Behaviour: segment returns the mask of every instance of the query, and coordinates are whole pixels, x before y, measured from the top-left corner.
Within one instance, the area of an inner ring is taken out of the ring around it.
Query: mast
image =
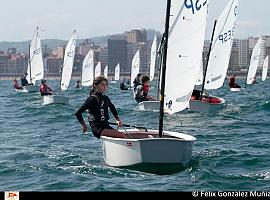
[[[203,94],[205,83],[206,76],[208,65],[209,60],[211,52],[213,40],[215,30],[217,21],[216,19],[214,22],[214,25],[211,38],[209,49],[207,57],[206,68],[204,72],[203,77],[202,88],[200,96],[200,101],[202,100]]]
[[[165,25],[164,40],[164,49],[163,53],[162,66],[161,70],[162,70],[161,82],[160,101],[160,107],[159,126],[159,137],[162,137],[163,133],[163,124],[164,106],[164,102],[165,84],[166,70],[167,52],[169,29],[170,12],[171,4],[171,0],[167,0],[166,19]]]

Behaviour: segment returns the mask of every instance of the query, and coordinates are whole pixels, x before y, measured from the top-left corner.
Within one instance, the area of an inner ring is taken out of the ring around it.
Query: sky
[[[73,0],[75,1],[67,0],[1,0],[0,25],[0,41],[25,41],[31,39],[36,28],[38,25],[42,30],[41,35],[42,39],[57,39],[68,40],[72,33],[73,29],[77,29],[77,38],[82,39],[125,32],[134,29],[142,29],[140,28],[154,29],[163,33],[165,17],[166,0]],[[270,25],[268,20],[270,13],[270,0],[258,0],[254,1],[248,0],[239,0],[238,17],[236,28],[236,33],[235,38],[244,39],[250,36],[270,35]],[[209,5],[208,25],[205,38],[209,40],[214,21],[222,11],[229,0],[210,0]]]

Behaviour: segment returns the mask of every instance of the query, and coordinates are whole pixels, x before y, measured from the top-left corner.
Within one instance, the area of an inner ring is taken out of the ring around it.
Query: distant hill
[[[7,51],[9,47],[10,48],[16,48],[18,52],[28,53],[28,47],[30,43],[30,39],[29,41],[13,42],[5,42],[7,41],[0,42],[0,50],[3,51]],[[44,45],[47,44],[47,48],[52,49],[56,48],[58,46],[67,44],[67,41],[65,40],[53,39],[44,39],[46,40],[42,40],[42,46],[46,46]],[[108,39],[113,35],[104,35],[106,36],[102,36],[90,38],[90,40],[94,42],[96,46],[97,45],[103,47],[107,47],[107,43]],[[160,33],[154,30],[150,29],[148,30],[147,31],[147,40],[153,40],[155,34],[161,35]],[[85,39],[79,39],[77,42],[78,45],[79,43]]]
[[[16,48],[18,52],[28,53],[29,49],[30,39],[29,41],[13,42],[0,42],[0,50],[2,51],[6,51],[10,48]],[[63,45],[67,43],[67,41],[55,39],[45,39],[47,40],[42,40],[42,45],[43,47],[46,43],[48,48],[52,49],[58,46]]]

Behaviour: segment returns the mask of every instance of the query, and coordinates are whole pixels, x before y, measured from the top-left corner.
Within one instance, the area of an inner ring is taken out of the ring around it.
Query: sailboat
[[[252,84],[256,75],[257,70],[260,60],[261,51],[263,42],[262,37],[260,37],[255,46],[253,49],[250,62],[249,68],[246,80],[246,84]]]
[[[150,81],[152,81],[154,79],[155,69],[157,57],[157,36],[155,35],[151,48],[151,53],[150,70]],[[155,100],[151,100],[147,101],[143,101],[139,103],[138,104],[138,109],[142,111],[158,111],[159,109],[159,101]]]
[[[104,69],[104,77],[107,78],[108,78],[108,65],[106,65],[106,67]]]
[[[163,41],[163,37],[159,45],[158,50],[159,53],[157,58],[157,51],[156,49],[157,47],[156,34],[152,44],[151,51],[151,55],[150,72],[150,81],[153,80],[155,71],[155,66],[157,60],[158,60],[159,66],[162,64],[160,54]],[[138,103],[138,110],[143,111],[159,111],[160,103],[159,99],[158,101],[159,96],[158,91],[157,94],[157,100],[153,100],[143,101]],[[160,80],[161,76],[159,73],[159,81],[157,85],[157,86],[160,90]],[[154,62],[155,64],[153,64]]]
[[[135,166],[147,164],[152,164],[151,168],[155,167],[159,168],[161,164],[166,165],[174,165],[186,167],[191,161],[193,145],[196,140],[193,136],[177,132],[163,130],[163,120],[164,112],[171,114],[182,110],[187,107],[196,79],[194,75],[198,73],[204,37],[206,23],[207,9],[208,3],[198,5],[198,9],[194,8],[194,10],[182,0],[174,1],[171,5],[171,0],[167,0],[167,7],[162,58],[161,89],[159,126],[159,130],[148,130],[143,131],[138,129],[128,129],[123,131],[130,138],[113,138],[105,136],[101,136],[102,147],[104,159],[106,164],[119,167],[124,166]],[[181,90],[176,89],[182,85],[187,86]],[[186,81],[180,78],[186,76]]]
[[[83,61],[82,70],[82,75],[81,80],[82,86],[86,86],[88,87],[92,85],[94,78],[94,54],[93,50],[89,50]]]
[[[36,81],[40,80],[44,78],[44,70],[42,56],[42,52],[41,41],[39,33],[39,28],[37,27],[33,37],[31,41],[31,43],[29,47],[29,59],[27,71],[28,74],[26,78],[31,85],[23,86],[23,92],[39,92],[39,87],[40,86],[36,85]]]
[[[62,70],[60,82],[60,90],[67,90],[69,85],[72,73],[73,64],[74,60],[76,43],[76,30],[74,30],[70,39],[65,49],[64,61],[62,66]],[[68,104],[68,97],[60,95],[45,95],[47,96],[43,96],[43,105],[52,104],[52,103],[57,104]]]
[[[263,68],[262,73],[262,81],[265,81],[267,76],[268,71],[269,59],[268,54],[264,60]]]
[[[215,22],[207,58],[207,62],[202,84],[202,89],[199,95],[195,95],[191,98],[190,103],[190,111],[204,112],[202,113],[214,112],[223,108],[225,103],[225,99],[219,97],[207,95],[203,94],[204,89],[210,90],[211,89],[217,89],[223,86],[225,80],[230,58],[233,41],[234,32],[237,15],[238,0],[230,0],[219,17]],[[196,94],[196,89],[193,94]]]
[[[95,77],[100,76],[101,76],[101,62],[98,62],[95,68]]]
[[[140,52],[141,51],[137,50],[132,60],[131,71],[131,87],[134,87],[134,83],[133,82],[135,78],[137,75],[138,73],[139,75],[140,67]]]
[[[151,82],[154,78],[155,72],[156,61],[157,53],[157,36],[155,33],[154,39],[152,43],[151,50],[151,54],[150,69],[150,80]]]
[[[116,83],[120,78],[120,63],[118,63],[115,68],[114,73],[114,80],[111,80],[110,83]]]

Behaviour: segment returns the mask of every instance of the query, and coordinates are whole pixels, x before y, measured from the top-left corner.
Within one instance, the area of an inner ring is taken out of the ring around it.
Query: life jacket
[[[48,85],[43,85],[43,83],[40,87],[40,90],[41,96],[47,95],[51,94],[51,90],[50,87],[46,86]]]
[[[22,86],[21,88],[17,82],[12,83],[15,84],[12,86],[16,89],[22,89]]]
[[[143,96],[147,97],[146,96],[148,95],[149,89],[149,85],[144,84],[143,87]]]

